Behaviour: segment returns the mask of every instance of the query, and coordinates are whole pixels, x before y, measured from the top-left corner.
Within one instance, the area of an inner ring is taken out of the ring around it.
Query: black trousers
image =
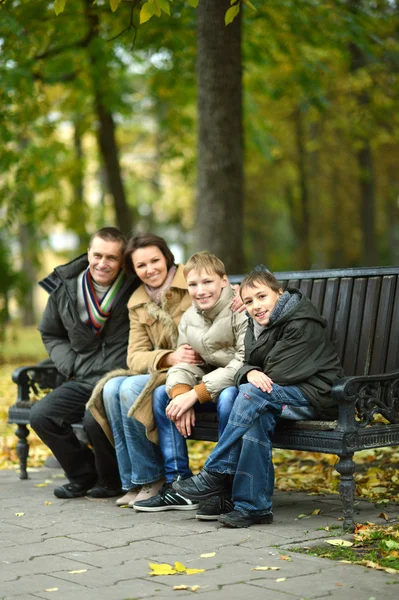
[[[87,402],[93,389],[74,381],[67,381],[34,404],[31,410],[30,421],[31,426],[44,443],[49,447],[65,472],[69,481],[89,487],[93,486],[97,481],[103,485],[115,489],[121,487],[115,451],[99,424],[85,408]],[[82,420],[90,443],[94,449],[94,453],[78,439],[72,428],[72,424]]]

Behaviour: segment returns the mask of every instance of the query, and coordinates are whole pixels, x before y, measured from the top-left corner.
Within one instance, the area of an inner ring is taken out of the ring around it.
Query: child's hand
[[[162,361],[162,368],[168,367],[183,363],[194,364],[205,364],[202,358],[189,344],[183,344],[177,348],[174,352],[169,353],[165,355]]]
[[[258,370],[254,369],[254,370],[247,372],[247,381],[262,391],[268,393],[270,393],[272,390],[273,381],[264,373]]]
[[[246,307],[243,303],[240,295],[239,290],[240,289],[239,285],[233,285],[231,286],[234,292],[235,296],[232,302],[231,307],[232,312],[241,312],[245,311]]]
[[[182,435],[186,438],[191,435],[192,428],[195,424],[195,412],[193,407],[192,407],[184,413],[180,418],[175,421],[175,425],[177,429],[180,433]]]
[[[166,409],[166,416],[171,420],[175,422],[195,404],[198,398],[194,390],[189,391],[184,393],[177,396],[171,400]]]

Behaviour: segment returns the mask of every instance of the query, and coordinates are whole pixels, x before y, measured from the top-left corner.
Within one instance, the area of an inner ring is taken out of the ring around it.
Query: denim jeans
[[[255,512],[260,515],[269,513],[272,509],[272,497],[274,489],[274,469],[272,459],[272,438],[277,421],[282,417],[283,406],[286,413],[288,408],[301,408],[303,419],[316,416],[311,404],[297,386],[281,386],[274,384],[271,393],[263,392],[250,383],[239,386],[239,392],[232,409],[228,423],[218,443],[205,464],[205,470],[225,474],[234,474],[233,487],[233,502],[236,510]]]
[[[128,412],[150,379],[150,375],[138,375],[127,377],[123,376],[113,378],[106,383],[103,390],[103,398],[107,417],[113,432],[117,461],[123,489],[128,490],[143,484],[154,482],[164,476],[163,459],[159,446],[146,438],[145,426],[132,417],[128,417]]]
[[[193,476],[189,466],[187,447],[185,438],[179,432],[174,423],[166,417],[166,409],[169,402],[169,398],[165,390],[165,386],[159,386],[153,393],[153,409],[157,427],[160,444],[164,462],[166,481],[171,482],[177,479],[177,477],[185,478]],[[223,390],[220,394],[216,404],[212,402],[208,402],[204,404],[196,403],[195,408],[196,412],[217,412],[219,423],[219,436],[221,435],[227,424],[234,401],[238,393],[237,387],[230,387]]]

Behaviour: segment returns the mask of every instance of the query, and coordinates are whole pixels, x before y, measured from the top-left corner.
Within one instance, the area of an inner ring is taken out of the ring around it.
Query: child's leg
[[[165,412],[169,402],[169,398],[166,393],[164,385],[155,389],[153,393],[153,409],[157,427],[161,450],[163,457],[165,470],[166,482],[170,483],[180,477],[185,478],[190,477],[192,473],[188,465],[188,455],[186,441],[184,437],[179,433],[174,423],[167,418]]]
[[[219,438],[220,438],[228,422],[231,411],[235,400],[238,394],[238,390],[235,386],[226,388],[221,392],[217,401],[217,410],[219,425]]]

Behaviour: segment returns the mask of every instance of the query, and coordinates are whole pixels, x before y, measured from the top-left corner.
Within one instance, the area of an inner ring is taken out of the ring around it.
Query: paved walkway
[[[206,600],[266,600],[334,599],[347,600],[396,600],[399,596],[399,576],[354,565],[340,563],[296,553],[291,549],[320,543],[329,537],[343,537],[340,530],[325,531],[323,527],[340,525],[340,502],[338,496],[318,497],[297,493],[277,493],[275,499],[275,522],[271,525],[262,525],[236,530],[225,528],[217,522],[202,522],[195,519],[192,512],[137,513],[130,509],[117,508],[112,500],[79,499],[64,501],[53,497],[52,488],[64,482],[57,470],[40,469],[31,471],[29,481],[20,481],[14,471],[0,471],[0,599],[104,600],[130,600],[144,598],[184,598],[200,595]],[[187,567],[206,570],[193,575],[149,576],[149,563],[175,564],[175,560]],[[381,523],[380,510],[362,500],[358,506],[358,520]],[[398,516],[398,505],[383,509],[389,516]],[[254,571],[257,566],[278,567],[278,570]],[[184,590],[174,590],[173,586],[189,586]],[[320,514],[310,515],[316,509],[320,509]],[[288,556],[292,560],[284,560],[280,556]]]

